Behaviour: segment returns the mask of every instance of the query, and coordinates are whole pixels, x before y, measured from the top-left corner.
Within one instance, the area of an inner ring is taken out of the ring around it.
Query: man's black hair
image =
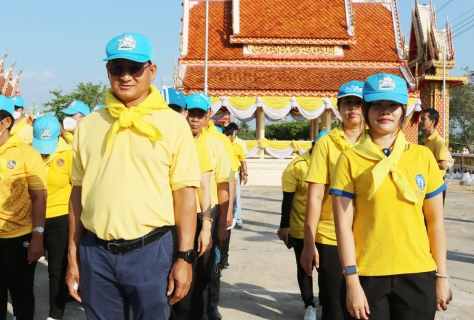
[[[234,122],[230,122],[228,125],[228,127],[232,127],[233,129],[237,131],[239,130],[239,126]]]
[[[13,117],[8,111],[4,110],[0,110],[0,122],[7,118],[10,118],[11,120],[11,124],[9,128],[8,127],[9,132],[13,126],[14,122],[14,118]]]
[[[434,127],[436,127],[439,121],[439,112],[436,110],[432,108],[427,108],[422,111],[422,113],[427,113],[430,120],[434,120]]]
[[[228,125],[229,126],[227,126],[223,128],[222,129],[224,134],[227,136],[233,135],[235,130],[234,129],[234,128]]]

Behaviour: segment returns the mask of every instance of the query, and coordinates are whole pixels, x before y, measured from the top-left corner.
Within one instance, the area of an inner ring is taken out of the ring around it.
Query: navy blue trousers
[[[172,233],[170,230],[160,238],[144,247],[133,250],[124,254],[112,254],[102,246],[96,244],[94,240],[86,233],[79,248],[80,255],[81,277],[80,292],[82,297],[87,319],[116,320],[122,319],[126,320],[130,319],[130,307],[133,313],[133,320],[168,319],[170,315],[169,299],[166,294],[168,283],[168,278],[173,260],[173,240]]]

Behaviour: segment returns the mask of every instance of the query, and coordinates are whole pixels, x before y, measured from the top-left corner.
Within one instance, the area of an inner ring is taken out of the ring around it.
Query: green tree
[[[251,129],[249,124],[245,122],[240,122],[239,126],[239,130],[238,137],[244,140],[256,140],[255,130],[253,130]]]
[[[469,78],[467,85],[456,88],[450,91],[450,137],[450,143],[453,147],[453,150],[460,150],[465,146],[472,154],[474,150],[474,71],[469,70],[467,67],[464,69],[467,73]]]
[[[281,140],[309,140],[310,136],[310,123],[309,119],[304,121],[295,121],[281,122],[272,124],[265,127],[265,134],[266,138],[270,139]]]
[[[91,82],[84,83],[80,82],[77,86],[71,93],[67,94],[63,94],[62,89],[52,90],[49,92],[54,95],[53,99],[43,104],[44,109],[45,107],[45,112],[53,112],[60,120],[66,116],[58,111],[65,109],[68,107],[70,103],[74,100],[79,100],[85,103],[92,109],[98,104],[105,104],[105,96],[107,87],[100,82],[98,84],[94,84]]]

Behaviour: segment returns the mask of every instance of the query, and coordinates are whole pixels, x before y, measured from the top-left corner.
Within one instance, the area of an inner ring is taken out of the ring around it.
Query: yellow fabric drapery
[[[287,148],[293,146],[295,150],[293,151],[297,152],[301,149],[308,150],[312,147],[312,141],[294,141],[296,140],[288,141],[279,141],[269,140],[265,138],[258,140],[244,140],[246,144],[248,150],[252,150],[258,146],[260,146],[261,149],[270,148],[277,150],[282,150]]]

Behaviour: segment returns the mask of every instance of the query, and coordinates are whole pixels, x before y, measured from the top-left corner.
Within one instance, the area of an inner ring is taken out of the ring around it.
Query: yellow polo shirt
[[[47,187],[47,183],[45,166],[39,153],[31,146],[24,143],[17,135],[12,135],[7,142],[19,141],[5,150],[0,155],[6,162],[6,167],[0,170],[4,170],[3,177],[0,181],[0,238],[12,238],[22,236],[31,233],[33,229],[33,212],[32,203],[29,190],[45,190]]]
[[[337,144],[332,136],[326,135],[318,139],[313,149],[306,179],[307,183],[326,184],[325,192],[321,206],[321,211],[315,241],[322,244],[337,246],[334,218],[332,207],[332,200],[329,194],[329,186],[335,174],[334,168],[341,152],[357,144],[353,145],[346,141],[342,127],[332,129],[332,133],[336,133],[345,143]]]
[[[342,153],[335,167],[335,176],[331,183],[330,194],[336,194],[353,199],[355,207],[353,225],[357,265],[361,276],[380,276],[428,272],[436,269],[436,264],[431,254],[422,208],[424,199],[428,199],[435,196],[444,191],[446,187],[440,175],[436,161],[430,151],[426,147],[411,144],[409,149],[401,154],[397,167],[411,185],[419,203],[413,203],[406,200],[393,181],[392,175],[388,174],[370,201],[367,200],[369,195],[372,182],[372,169],[378,162],[360,156],[351,149]]]
[[[24,119],[22,119],[19,124],[12,128],[10,134],[11,132],[11,135],[17,134],[19,137],[23,139],[24,143],[32,145],[33,135],[33,127],[27,123]]]
[[[305,182],[311,156],[308,150],[302,155],[295,158],[291,161],[282,174],[282,191],[287,192],[294,193],[290,215],[290,235],[295,238],[302,239],[304,238],[304,226],[307,196],[307,183]]]
[[[229,157],[224,146],[220,140],[215,137],[210,135],[203,131],[199,138],[203,142],[204,142],[209,152],[210,157],[213,170],[211,174],[210,184],[211,202],[211,208],[218,205],[217,188],[217,184],[221,183],[232,182],[234,181],[234,177]]]
[[[74,138],[74,136],[72,132],[64,130],[61,134],[64,139],[68,144],[72,145]]]
[[[108,149],[106,151],[107,137],[112,126],[117,120],[105,109],[100,109],[84,118],[78,126],[74,135],[72,180],[74,186],[82,186],[82,210],[81,220],[85,228],[95,233],[100,238],[105,240],[120,239],[130,240],[140,237],[159,227],[175,224],[172,191],[187,187],[200,187],[200,171],[195,144],[188,124],[183,117],[170,108],[159,110],[153,110],[141,117],[155,126],[163,134],[163,139],[153,142],[134,127],[122,128],[113,137]]]
[[[71,181],[73,155],[71,146],[62,138],[59,138],[58,145],[54,153],[43,159],[46,167],[47,174],[48,194],[46,212],[46,218],[52,218],[68,214],[69,210],[69,200],[72,188]]]
[[[194,140],[196,147],[197,153],[199,160],[199,162],[201,173],[212,171],[213,169],[209,153],[204,142],[198,139],[194,139]]]
[[[445,142],[441,136],[440,137],[436,130],[434,133],[424,140],[424,146],[425,146],[430,149],[430,150],[433,154],[437,162],[438,161],[446,161],[446,147]],[[443,178],[447,170],[441,170],[440,168],[440,172],[442,176]]]
[[[235,143],[236,143],[242,147],[245,157],[248,153],[247,147],[245,141],[241,139],[237,136],[236,135],[234,142]]]
[[[217,129],[213,123],[209,121],[209,125],[207,130],[203,129],[207,133],[212,136],[220,140],[223,144],[230,160],[233,172],[238,172],[239,165],[235,159],[234,152],[232,145],[228,137],[221,133],[217,131]]]

